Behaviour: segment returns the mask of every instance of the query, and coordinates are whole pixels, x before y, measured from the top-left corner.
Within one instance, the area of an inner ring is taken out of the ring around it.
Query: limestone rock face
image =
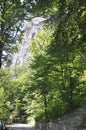
[[[26,22],[25,25],[25,34],[23,39],[21,43],[18,43],[18,52],[14,53],[12,56],[12,64],[11,62],[12,66],[18,65],[21,65],[28,60],[28,58],[30,55],[29,51],[30,53],[30,44],[32,39],[35,39],[37,34],[41,31],[42,27],[42,22],[45,20],[43,18],[37,17],[33,19],[32,20],[32,24]]]
[[[3,68],[5,68],[9,66],[19,66],[26,62],[28,59],[30,55],[30,46],[31,40],[36,38],[37,34],[41,31],[43,23],[44,19],[45,20],[44,18],[36,17],[37,18],[33,18],[31,23],[25,21],[24,25],[23,26],[24,31],[25,31],[23,39],[22,38],[21,42],[18,41],[16,42],[17,50],[16,52],[12,54],[8,54],[4,51],[3,50],[3,54],[6,58],[4,63],[3,61]]]

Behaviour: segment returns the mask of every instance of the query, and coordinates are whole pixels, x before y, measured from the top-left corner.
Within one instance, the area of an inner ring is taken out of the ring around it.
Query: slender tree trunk
[[[4,31],[5,27],[5,24],[2,20],[1,24],[1,28],[0,35],[1,33],[0,40],[0,69],[2,65],[2,54],[4,46],[4,36],[5,36]],[[2,9],[1,14],[1,16],[4,21],[5,16],[5,12],[6,0],[5,0],[1,6],[1,11]]]
[[[44,96],[44,105],[45,117],[46,121],[48,119],[47,110],[47,102],[45,94]]]
[[[0,42],[0,69],[2,65],[2,54],[3,48],[3,44],[4,43]]]
[[[0,49],[0,69],[2,65],[1,58],[2,56],[1,55],[2,53]]]
[[[70,109],[74,108],[73,107],[73,94],[71,89],[70,91],[70,96],[69,101]]]
[[[74,83],[71,77],[70,78],[70,85],[69,83],[70,95],[69,101],[70,109],[74,108],[73,107],[73,89],[74,85],[73,87]]]

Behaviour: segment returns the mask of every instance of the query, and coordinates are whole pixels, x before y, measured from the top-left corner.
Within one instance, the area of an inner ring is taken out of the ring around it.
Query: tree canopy
[[[22,27],[22,21],[31,17],[38,16],[46,17],[46,22],[44,23],[42,31],[37,35],[37,38],[32,40],[30,47],[30,51],[31,55],[28,62],[28,67],[22,66],[13,70],[12,74],[9,75],[9,72],[2,70],[0,72],[1,77],[0,84],[0,107],[1,105],[0,114],[0,118],[4,119],[9,116],[9,119],[14,120],[20,121],[25,121],[28,117],[32,117],[39,121],[50,121],[57,120],[62,114],[66,112],[71,111],[80,104],[86,102],[86,60],[85,61],[86,53],[86,36],[85,38],[86,32],[86,0],[46,0],[38,0],[32,1],[24,0],[23,2],[15,0],[7,0],[9,1],[2,0],[0,6],[1,10],[0,17],[0,59],[2,59],[2,50],[8,51],[12,49],[13,45],[17,39],[21,31]],[[15,75],[14,74],[16,70],[16,74],[15,78],[11,78]],[[5,110],[4,104],[7,108]],[[3,115],[3,110],[5,111]],[[0,65],[1,67],[1,60]]]

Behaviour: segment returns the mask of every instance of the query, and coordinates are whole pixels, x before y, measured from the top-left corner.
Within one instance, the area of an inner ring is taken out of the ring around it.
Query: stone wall
[[[86,130],[86,128],[84,128],[76,127],[71,124],[55,123],[53,122],[41,122],[43,123],[36,122],[36,127],[40,129],[41,130]]]

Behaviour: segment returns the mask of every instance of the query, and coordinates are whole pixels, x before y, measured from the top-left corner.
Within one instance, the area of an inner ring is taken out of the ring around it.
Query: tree
[[[48,82],[48,78],[49,68],[48,58],[46,54],[46,48],[48,45],[50,40],[51,40],[52,35],[51,32],[50,34],[51,30],[48,30],[45,28],[46,31],[42,31],[39,35],[38,33],[37,39],[33,40],[32,41],[31,47],[32,61],[30,65],[30,67],[32,70],[33,77],[32,79],[32,83],[33,81],[35,82],[35,86],[32,87],[34,87],[33,90],[37,92],[40,97],[42,101],[42,106],[44,106],[44,117],[47,121],[48,117],[47,109],[48,105],[47,99],[48,101],[47,97],[49,93],[50,90],[51,92],[51,88]]]
[[[71,107],[73,99],[72,95],[74,90],[72,90],[77,88],[77,84],[79,87],[80,85],[79,79],[85,69],[86,69],[84,63],[84,59],[86,54],[81,50],[85,50],[84,45],[86,44],[84,41],[84,31],[80,31],[83,30],[83,27],[79,26],[86,21],[84,21],[85,15],[85,1],[73,1],[67,2],[67,1],[65,2],[60,2],[58,13],[59,17],[59,19],[56,30],[54,34],[55,37],[50,46],[49,51],[48,51],[50,55],[55,56],[53,57],[57,58],[57,64],[61,64],[60,65],[63,69],[64,72],[63,73],[64,76],[63,77],[65,80],[63,82],[65,81],[65,85],[60,89],[64,90],[66,84],[67,89],[66,92],[68,91],[67,95],[66,93],[65,95],[69,96],[69,101],[70,107]],[[69,88],[69,90],[67,86],[71,86]],[[78,85],[77,83],[78,81]],[[70,89],[70,93],[69,91]],[[64,96],[63,97],[64,99]],[[68,100],[68,97],[67,98]]]
[[[28,113],[32,112],[35,116],[35,119],[38,120],[48,120],[48,121],[56,118],[56,115],[58,115],[62,112],[64,108],[63,107],[59,109],[60,106],[62,106],[62,102],[59,98],[59,94],[57,86],[55,83],[56,83],[54,79],[56,77],[56,73],[54,69],[55,68],[54,66],[53,59],[48,55],[47,54],[47,49],[50,44],[51,41],[53,37],[52,36],[53,30],[54,32],[54,27],[52,32],[51,26],[48,29],[48,26],[43,28],[45,29],[39,34],[38,33],[37,39],[32,40],[31,47],[31,59],[29,67],[29,73],[27,79],[29,79],[30,80],[28,84],[29,85],[28,90],[29,91],[28,94],[29,95],[28,98],[29,98],[28,100],[29,104],[28,104],[27,113]],[[31,111],[29,110],[28,109],[30,109],[30,105],[31,107]],[[57,101],[58,99],[58,103],[56,103]],[[29,102],[29,100],[30,100],[32,101]],[[58,81],[57,82],[58,84]]]
[[[13,98],[11,98],[12,96],[12,89],[13,89],[10,84],[10,79],[9,81],[10,77],[10,73],[8,73],[8,70],[3,71],[5,70],[0,70],[0,119],[1,119],[5,121],[6,117],[7,119],[10,113],[11,104],[11,100],[9,100]],[[10,92],[11,90],[11,94]]]
[[[86,47],[85,37],[85,33],[83,28],[86,21],[86,13],[85,8],[86,10],[86,4],[85,0],[81,1],[74,0],[74,1],[49,1],[44,1],[38,0],[40,1],[36,2],[36,6],[38,9],[36,13],[40,15],[49,16],[50,23],[54,22],[53,26],[55,27],[55,31],[53,35],[52,41],[49,42],[51,42],[48,46],[46,50],[46,53],[49,57],[48,61],[52,60],[51,66],[52,70],[51,75],[53,75],[52,78],[52,84],[54,81],[54,86],[52,87],[56,87],[57,85],[57,91],[59,91],[59,96],[62,100],[64,104],[64,107],[66,103],[66,111],[68,107],[68,111],[69,110],[75,106],[77,101],[78,105],[81,99],[78,100],[79,95],[81,95],[80,93],[82,92],[81,87],[81,85],[84,91],[84,88],[85,82],[82,86],[80,80],[80,79],[86,68],[85,65]],[[44,65],[42,66],[41,64],[40,70]],[[83,93],[83,94],[85,98],[85,93]],[[41,72],[42,76],[44,75]],[[40,59],[41,55],[40,57],[37,59]],[[42,78],[44,79],[46,76]],[[39,66],[38,64],[37,68]],[[40,78],[42,77],[40,76],[39,76]],[[36,82],[39,83],[39,82],[40,81]],[[37,62],[36,60],[35,63]]]

